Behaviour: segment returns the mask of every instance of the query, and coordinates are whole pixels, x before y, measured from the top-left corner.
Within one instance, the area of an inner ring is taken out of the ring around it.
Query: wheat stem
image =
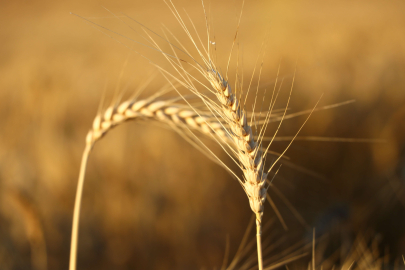
[[[251,126],[247,120],[246,113],[235,94],[233,93],[229,84],[212,65],[207,71],[205,76],[212,86],[216,91],[216,95],[222,107],[222,116],[229,127],[228,133],[232,138],[236,147],[236,154],[239,160],[241,168],[244,174],[244,180],[242,185],[248,197],[251,210],[255,213],[256,217],[257,244],[258,262],[259,270],[263,270],[263,264],[261,238],[261,224],[263,215],[264,205],[266,198],[267,189],[266,185],[267,173],[264,172],[264,161],[262,149],[261,140],[255,140]]]
[[[75,201],[72,227],[71,246],[70,253],[69,270],[75,270],[77,261],[77,248],[78,236],[81,202],[83,187],[88,158],[92,147],[94,143],[87,143],[83,153],[82,158],[80,170],[78,183],[77,188]]]
[[[263,270],[263,257],[262,252],[261,235],[262,233],[261,218],[262,220],[261,216],[257,216],[256,219],[256,235],[257,245],[258,263],[258,268],[259,270]]]

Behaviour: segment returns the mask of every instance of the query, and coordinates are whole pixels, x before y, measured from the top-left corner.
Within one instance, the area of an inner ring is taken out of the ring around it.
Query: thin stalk
[[[81,201],[84,181],[85,172],[89,154],[93,145],[93,142],[87,143],[83,153],[82,158],[79,176],[77,188],[76,193],[74,209],[73,218],[72,228],[71,245],[70,253],[69,270],[76,270],[77,254],[78,236],[79,222],[81,205]]]
[[[261,217],[258,216],[260,215],[257,215],[256,220],[256,235],[257,245],[258,263],[258,268],[259,270],[263,270],[263,260],[262,249],[261,236],[262,232],[261,223]]]

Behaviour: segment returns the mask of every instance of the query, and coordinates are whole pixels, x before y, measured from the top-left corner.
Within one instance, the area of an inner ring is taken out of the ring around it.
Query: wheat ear
[[[227,137],[222,125],[214,119],[216,121],[211,121],[209,115],[199,112],[184,105],[162,100],[148,99],[136,101],[127,101],[117,106],[109,107],[104,113],[97,116],[93,122],[92,128],[88,133],[86,137],[86,145],[82,157],[80,170],[75,200],[72,229],[69,270],[75,270],[77,262],[77,253],[79,222],[80,216],[81,201],[87,161],[92,148],[96,142],[100,139],[111,129],[119,124],[132,119],[153,119],[178,126],[184,126],[187,128],[201,131],[203,133],[221,137],[223,138]]]
[[[236,151],[244,176],[244,180],[242,185],[248,197],[250,206],[256,217],[256,231],[258,258],[258,265],[260,270],[263,269],[263,263],[261,241],[261,226],[267,190],[266,184],[267,174],[264,170],[264,162],[261,144],[255,141],[251,127],[247,121],[246,112],[242,109],[236,96],[232,91],[230,86],[215,69],[208,69],[205,76],[216,91],[217,98],[222,106],[225,119],[230,128],[229,134],[233,139],[236,146]]]

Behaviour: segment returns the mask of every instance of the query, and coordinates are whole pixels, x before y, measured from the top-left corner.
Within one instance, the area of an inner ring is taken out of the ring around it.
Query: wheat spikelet
[[[206,77],[217,92],[217,97],[222,106],[226,121],[230,127],[230,133],[235,143],[237,149],[237,153],[244,174],[245,180],[243,186],[248,196],[251,209],[255,213],[257,221],[261,222],[264,208],[264,204],[266,197],[266,184],[267,175],[264,171],[263,152],[262,154],[261,142],[255,141],[251,127],[247,121],[246,112],[240,107],[239,102],[236,96],[232,91],[230,86],[222,77],[218,72],[213,69],[206,72]]]
[[[208,69],[205,76],[216,91],[216,95],[222,107],[223,112],[223,116],[230,128],[230,134],[236,146],[236,154],[241,165],[245,180],[241,183],[248,197],[250,206],[256,217],[258,256],[259,269],[263,269],[263,261],[261,253],[261,226],[267,191],[266,183],[267,175],[264,171],[264,163],[261,142],[255,141],[251,127],[247,121],[246,112],[241,107],[237,97],[233,92],[228,82],[214,69]]]
[[[93,144],[108,132],[112,128],[125,121],[137,119],[153,119],[167,123],[182,126],[186,126],[191,129],[199,131],[206,134],[212,134],[221,137],[226,137],[226,134],[223,129],[223,126],[210,116],[205,113],[192,109],[185,105],[173,103],[174,102],[163,100],[154,100],[144,99],[146,100],[132,101],[126,101],[117,106],[108,107],[103,114],[99,114],[93,121],[92,129],[88,133],[86,139],[86,144]]]

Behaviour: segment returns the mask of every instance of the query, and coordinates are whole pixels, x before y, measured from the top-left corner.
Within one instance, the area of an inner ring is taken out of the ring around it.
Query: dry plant
[[[351,245],[349,250],[345,250],[342,247],[337,249],[332,253],[325,257],[324,251],[326,246],[328,245],[328,239],[325,241],[318,239],[316,242],[325,242],[317,244],[324,247],[316,248],[315,247],[315,238],[312,245],[312,259],[309,265],[309,269],[339,269],[362,270],[370,270],[391,269],[395,270],[404,268],[405,262],[398,258],[392,262],[390,256],[387,246],[382,253],[381,251],[380,244],[381,238],[377,236],[373,238],[364,234],[358,234]]]
[[[178,46],[170,41],[167,35],[163,36],[158,34],[139,23],[149,39],[149,47],[163,54],[175,71],[173,73],[153,63],[162,73],[170,83],[171,87],[177,91],[180,97],[167,100],[158,98],[160,94],[155,95],[148,99],[143,100],[131,99],[120,104],[111,106],[101,113],[94,119],[92,128],[88,133],[86,139],[86,146],[83,154],[75,202],[70,255],[70,270],[76,270],[78,230],[82,192],[87,161],[91,150],[95,143],[113,127],[132,119],[154,119],[168,124],[186,139],[213,160],[229,171],[238,181],[247,195],[250,207],[255,216],[256,230],[257,260],[259,270],[263,270],[262,226],[265,200],[268,196],[267,191],[272,184],[268,177],[295,139],[314,140],[345,141],[339,138],[298,137],[298,134],[315,110],[326,109],[349,103],[337,104],[316,109],[319,99],[313,109],[299,113],[287,115],[288,108],[294,83],[294,76],[288,98],[284,108],[281,112],[274,109],[283,82],[278,83],[278,75],[271,95],[271,99],[265,110],[256,110],[262,68],[259,72],[259,80],[252,112],[248,113],[246,109],[246,100],[251,89],[254,72],[247,88],[243,83],[243,79],[236,73],[235,86],[233,90],[228,78],[229,66],[234,46],[237,41],[238,29],[234,39],[225,74],[222,74],[215,62],[215,42],[213,42],[207,15],[206,19],[207,41],[205,46],[191,19],[190,23],[195,31],[196,39],[191,32],[173,4],[170,0],[168,6],[193,45],[200,59],[201,63],[170,33],[173,39],[177,40]],[[211,136],[224,150],[243,172],[242,179],[221,160],[192,132],[197,131]],[[309,115],[293,137],[276,138],[281,125],[285,119],[298,116],[304,114]],[[291,141],[282,153],[278,154],[271,164],[266,168],[266,160],[273,142],[282,139]],[[191,91],[205,105],[202,109],[190,103],[188,98],[182,95],[178,89],[179,85]],[[171,46],[172,53],[164,52],[150,33],[162,39]],[[274,133],[271,137],[266,137],[266,129],[273,118],[280,122]],[[195,70],[206,80],[208,84],[204,83],[189,71],[189,67]],[[185,61],[179,54],[180,52],[193,61]],[[286,262],[303,256],[289,257]],[[185,101],[187,105],[178,103],[181,98]],[[266,140],[270,142],[266,145],[262,144]],[[264,269],[272,269],[278,266],[273,266]],[[103,26],[105,31],[111,31]],[[346,141],[356,141],[347,138]],[[212,95],[216,96],[215,100]]]
[[[146,99],[139,100],[133,99],[110,107],[96,117],[93,122],[92,128],[88,133],[86,137],[86,145],[83,153],[78,182],[75,203],[72,230],[70,260],[70,269],[75,269],[76,265],[76,260],[79,222],[82,193],[87,162],[90,153],[95,143],[114,127],[128,120],[150,119],[154,119],[168,124],[176,130],[184,128],[189,129],[194,129],[204,133],[222,137],[226,135],[222,129],[222,125],[215,120],[212,116],[205,113],[190,109],[187,105],[176,103],[177,99],[165,100],[161,100],[157,99],[161,93]],[[186,134],[179,130],[180,134],[184,135]],[[193,145],[198,146],[189,140]]]
[[[227,153],[241,169],[243,173],[243,179],[234,174],[247,195],[251,209],[256,217],[256,232],[258,263],[259,270],[263,270],[263,260],[261,239],[263,214],[267,191],[271,182],[267,179],[268,175],[290,146],[311,115],[317,104],[284,151],[277,158],[270,166],[268,170],[265,169],[266,156],[274,139],[271,139],[267,147],[263,147],[263,139],[280,90],[276,80],[268,109],[264,114],[263,119],[255,119],[255,116],[261,112],[255,114],[255,110],[259,86],[257,88],[253,112],[249,120],[247,116],[245,107],[248,94],[251,87],[251,81],[245,95],[243,91],[243,78],[239,79],[237,73],[234,93],[228,80],[229,64],[231,60],[232,52],[238,35],[237,31],[232,45],[225,76],[221,74],[215,63],[215,44],[212,40],[207,15],[206,16],[207,43],[204,45],[200,36],[196,30],[197,38],[194,38],[171,0],[167,5],[194,46],[202,62],[198,62],[180,42],[180,48],[172,43],[166,38],[172,49],[174,57],[163,51],[154,39],[145,31],[155,49],[162,52],[163,56],[168,60],[179,76],[179,78],[164,70],[162,71],[172,77],[202,100],[209,110],[218,118],[220,123],[224,122],[224,129],[232,142],[223,142],[229,149]],[[209,86],[202,83],[187,71],[183,63],[197,70],[208,82]],[[276,136],[286,114],[289,103],[294,82],[293,78],[289,97],[278,127],[272,137]],[[217,102],[196,87],[196,83],[200,84],[208,91],[217,97]],[[177,49],[192,59],[191,63],[178,57]],[[256,134],[253,133],[253,127],[261,126]],[[154,34],[162,38],[164,38],[151,30],[146,28]],[[243,93],[246,100],[240,101]],[[261,68],[260,70],[258,86],[260,81]],[[195,26],[190,19],[192,25],[195,31]],[[204,13],[206,13],[203,2]],[[252,125],[254,120],[256,126]],[[238,24],[240,23],[241,13]]]
[[[2,190],[2,196],[1,200],[4,205],[7,205],[10,215],[14,215],[19,219],[18,223],[24,226],[26,236],[30,246],[32,269],[39,270],[47,270],[47,247],[44,232],[44,227],[41,221],[40,214],[36,206],[33,204],[31,198],[22,192],[10,188],[8,189]],[[1,266],[6,268],[4,269],[8,269],[6,264]]]

